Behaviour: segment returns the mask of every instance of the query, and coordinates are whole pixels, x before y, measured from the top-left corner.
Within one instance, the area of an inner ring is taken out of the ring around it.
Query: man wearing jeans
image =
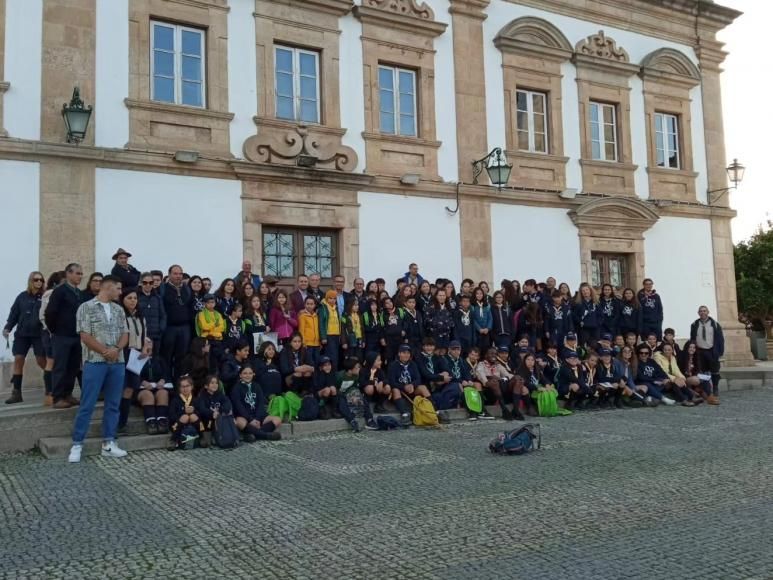
[[[699,318],[692,323],[690,331],[691,341],[696,342],[698,358],[698,367],[701,373],[711,373],[712,390],[706,400],[709,405],[719,405],[720,359],[724,354],[724,348],[725,344],[723,330],[719,323],[709,316],[710,312],[707,306],[701,305],[698,311]]]
[[[128,327],[123,308],[115,303],[119,297],[119,280],[111,275],[103,278],[99,293],[95,298],[81,305],[78,309],[76,317],[76,328],[80,336],[83,362],[81,403],[73,428],[73,443],[68,459],[70,463],[80,462],[84,440],[88,431],[92,415],[100,392],[104,392],[104,410],[102,424],[103,441],[101,454],[106,457],[123,457],[128,454],[117,446],[115,439],[119,415],[119,406],[123,388],[125,369],[123,350],[128,345]]]

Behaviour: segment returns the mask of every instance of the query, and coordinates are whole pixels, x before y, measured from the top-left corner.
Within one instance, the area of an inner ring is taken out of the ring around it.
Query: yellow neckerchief
[[[182,393],[178,393],[180,397],[184,403],[184,407],[187,407],[191,405],[191,400],[192,402],[193,397],[192,393],[187,396],[187,399]]]
[[[218,317],[221,316],[219,312],[215,310],[210,311],[205,308],[205,309],[201,311],[203,313],[205,321],[209,324],[218,324]]]
[[[361,340],[362,336],[362,329],[361,324],[360,317],[358,313],[351,313],[350,318],[352,322],[352,327],[356,338]]]
[[[586,371],[588,375],[589,379],[588,382],[589,384],[593,384],[596,372],[596,367],[592,368],[591,369],[589,365],[586,365]]]

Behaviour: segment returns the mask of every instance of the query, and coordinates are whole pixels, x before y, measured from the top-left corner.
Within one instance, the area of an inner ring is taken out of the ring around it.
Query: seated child
[[[359,386],[359,379],[361,366],[357,358],[349,357],[343,361],[343,370],[336,374],[336,387],[338,391],[338,408],[342,416],[347,420],[353,431],[358,432],[362,430],[358,418],[364,419],[366,429],[374,430],[378,429],[370,408],[370,404],[366,401]]]
[[[275,441],[281,439],[281,434],[276,430],[281,424],[281,418],[268,416],[266,400],[260,385],[253,382],[255,374],[252,368],[246,364],[241,370],[239,376],[239,382],[231,391],[230,395],[236,426],[243,434],[244,441],[251,442],[258,440],[268,440]]]
[[[194,402],[194,407],[200,419],[202,431],[199,443],[201,447],[205,448],[211,446],[212,434],[215,429],[215,422],[220,414],[229,415],[232,413],[232,405],[221,388],[219,378],[215,375],[209,375],[206,379],[205,386],[197,397]]]
[[[188,376],[183,376],[178,381],[178,391],[177,395],[173,397],[170,406],[171,434],[171,440],[170,449],[173,450],[198,438],[201,426],[199,417],[195,409],[193,402],[193,380]]]
[[[319,360],[319,364],[314,377],[314,392],[320,404],[320,419],[326,420],[333,418],[340,418],[341,416],[338,410],[336,380],[336,376],[332,369],[332,362],[330,358],[326,356],[322,356]]]
[[[387,381],[391,387],[391,398],[401,416],[402,425],[408,425],[411,421],[411,407],[406,401],[404,396],[412,396],[419,395],[429,398],[430,394],[426,386],[422,385],[417,365],[411,359],[411,349],[409,345],[403,344],[398,347],[398,358],[390,363],[387,372]]]
[[[169,395],[172,390],[172,384],[166,382],[164,378],[166,374],[166,366],[161,358],[153,356],[153,346],[149,340],[145,346],[144,352],[147,356],[147,361],[144,365],[139,376],[127,372],[127,376],[131,377],[132,381],[127,383],[119,409],[119,429],[124,429],[127,423],[132,399],[143,409],[147,433],[152,435],[160,433],[165,435],[169,430]]]

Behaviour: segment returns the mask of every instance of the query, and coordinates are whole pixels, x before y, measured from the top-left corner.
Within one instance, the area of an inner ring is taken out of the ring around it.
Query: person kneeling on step
[[[411,408],[404,396],[411,397],[420,395],[426,398],[431,397],[428,388],[420,383],[420,375],[416,363],[412,361],[411,349],[409,345],[403,344],[398,347],[398,359],[390,363],[387,372],[387,381],[391,388],[391,399],[401,416],[402,425],[408,425],[411,421]]]
[[[338,405],[339,411],[354,432],[360,432],[362,428],[358,419],[363,419],[365,423],[365,428],[371,430],[377,430],[378,427],[364,394],[360,387],[359,382],[361,367],[360,363],[356,358],[348,357],[343,362],[343,370],[336,374],[336,386],[338,390]]]
[[[245,364],[239,372],[239,382],[231,391],[230,396],[237,428],[243,433],[243,437],[246,442],[253,442],[257,440],[270,440],[275,441],[281,439],[281,434],[276,430],[281,424],[281,418],[268,416],[266,400],[260,385],[253,382],[255,374],[251,366]]]
[[[171,424],[171,435],[170,450],[181,448],[187,448],[198,439],[202,428],[199,416],[194,406],[193,395],[193,382],[191,376],[185,375],[178,380],[177,395],[172,398],[169,409]]]
[[[209,375],[206,379],[205,385],[194,402],[194,407],[201,421],[201,436],[199,441],[200,447],[206,448],[210,446],[212,442],[212,435],[215,428],[216,421],[220,415],[226,416],[232,414],[232,406],[228,398],[224,393],[217,375]]]

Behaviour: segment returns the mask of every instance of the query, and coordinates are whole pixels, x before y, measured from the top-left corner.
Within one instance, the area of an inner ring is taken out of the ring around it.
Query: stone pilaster
[[[95,163],[64,159],[60,161],[46,160],[40,163],[40,269],[46,276],[56,270],[61,270],[70,262],[79,262],[87,275],[95,269]],[[127,207],[131,207],[131,201],[127,200]]]
[[[730,223],[732,218],[724,215],[714,215],[711,220],[716,296],[718,312],[714,314],[723,327],[726,339],[725,362],[726,366],[747,366],[753,364],[749,341],[744,328],[738,321],[736,282],[734,265],[733,246]],[[707,165],[708,189],[713,190],[727,187],[726,167],[728,162],[726,155],[722,110],[722,103],[720,77],[721,70],[720,66],[726,54],[721,50],[721,44],[711,39],[702,38],[698,51],[702,80],[702,97]],[[728,207],[728,194],[724,194],[720,197],[708,195],[717,201],[708,200],[711,205]]]
[[[487,17],[484,11],[490,0],[451,0],[449,11],[452,16],[454,57],[455,87],[459,180],[468,183],[472,183],[472,161],[483,157],[488,151],[488,144],[486,124],[486,94],[484,68],[483,20]],[[484,280],[491,282],[493,271],[490,212],[490,202],[474,199],[462,199],[460,205],[460,221],[462,252],[462,274],[477,281]],[[486,180],[485,171],[480,179]]]
[[[62,142],[66,140],[66,132],[61,114],[62,104],[70,101],[74,86],[79,86],[82,100],[88,105],[94,105],[95,95],[95,79],[96,7],[95,0],[46,0],[43,5],[41,112],[41,141]],[[94,118],[92,117],[83,145],[94,144]]]

